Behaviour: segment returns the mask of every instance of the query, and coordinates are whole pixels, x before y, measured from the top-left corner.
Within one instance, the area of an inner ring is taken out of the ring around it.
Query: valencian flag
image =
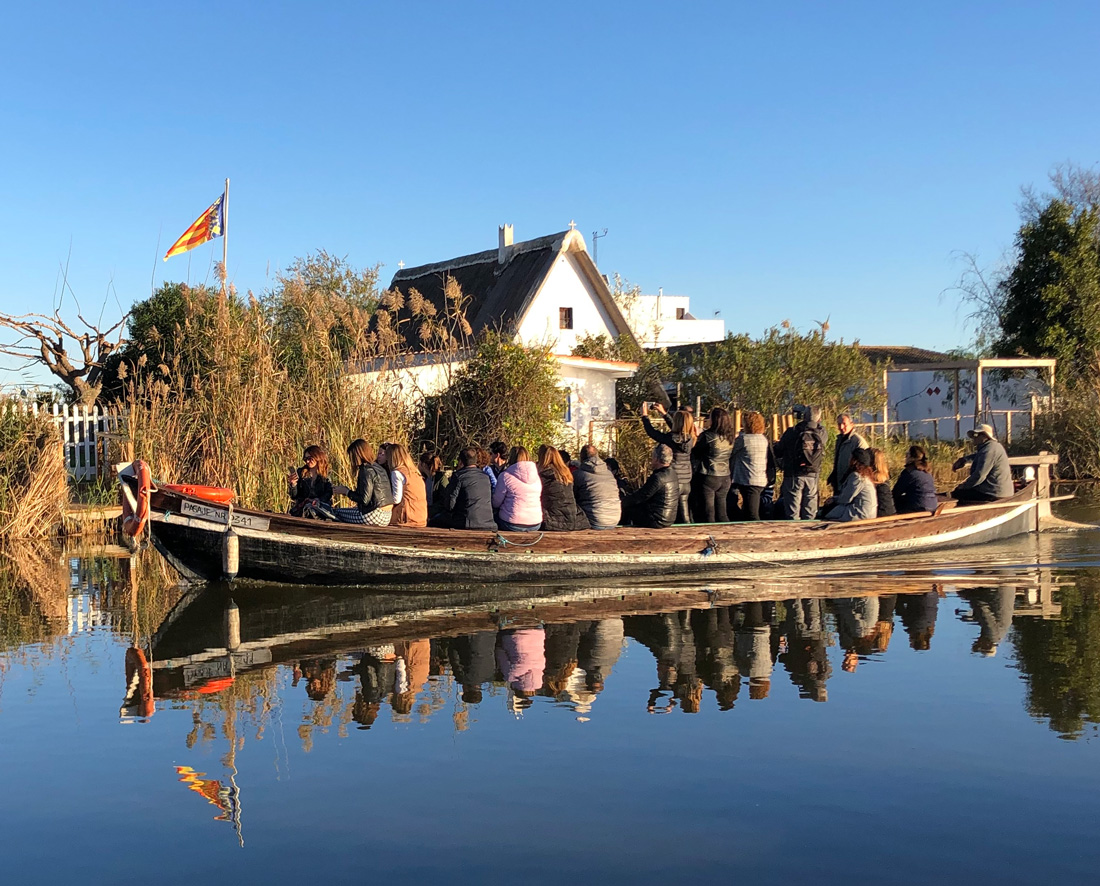
[[[171,256],[183,253],[215,238],[225,235],[225,212],[226,196],[224,192],[179,238],[170,248],[164,257],[165,262]]]

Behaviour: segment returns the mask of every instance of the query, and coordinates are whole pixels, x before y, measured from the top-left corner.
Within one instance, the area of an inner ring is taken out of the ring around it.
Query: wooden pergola
[[[983,372],[992,369],[1027,369],[1046,370],[1050,403],[1054,403],[1054,393],[1056,358],[1044,358],[1023,357],[1019,358],[999,358],[955,359],[937,362],[919,362],[888,364],[882,368],[883,391],[888,391],[888,375],[893,372],[953,372],[955,415],[954,413],[956,439],[961,438],[961,414],[959,410],[959,374],[963,371],[973,371],[976,377],[974,423],[979,424],[984,413]],[[884,402],[883,419],[883,432],[885,437],[888,431],[889,402],[888,395]]]

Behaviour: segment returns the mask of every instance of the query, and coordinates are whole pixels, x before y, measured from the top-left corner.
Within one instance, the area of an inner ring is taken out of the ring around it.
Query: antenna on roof
[[[593,231],[592,235],[593,253],[593,263],[598,266],[597,255],[598,257],[598,239],[606,236],[608,232],[608,228],[604,228],[601,234]]]

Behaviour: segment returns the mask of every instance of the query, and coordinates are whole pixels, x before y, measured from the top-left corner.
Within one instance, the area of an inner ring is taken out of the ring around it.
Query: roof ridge
[[[410,280],[430,274],[492,261],[496,263],[500,251],[495,248],[476,253],[465,255],[442,261],[398,270],[392,278],[392,282]],[[516,243],[510,246],[510,258],[515,255],[533,251],[551,246],[557,241],[562,241],[569,232],[564,231]]]

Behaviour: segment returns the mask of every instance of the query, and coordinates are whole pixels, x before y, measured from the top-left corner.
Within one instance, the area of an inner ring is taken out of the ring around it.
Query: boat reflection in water
[[[699,713],[709,689],[720,711],[731,710],[738,701],[768,699],[778,672],[784,674],[802,699],[826,703],[834,669],[830,649],[846,673],[888,653],[898,622],[912,651],[929,651],[948,590],[969,606],[951,613],[979,627],[972,652],[994,656],[1010,628],[1018,597],[1029,608],[1034,600],[1056,613],[1053,585],[1018,577],[991,587],[991,576],[973,576],[962,586],[917,579],[892,579],[885,585],[844,578],[800,583],[798,598],[782,598],[791,588],[760,583],[645,590],[624,594],[621,589],[531,587],[506,591],[490,586],[408,596],[396,591],[346,592],[259,587],[209,587],[181,600],[152,639],[153,693],[157,699],[199,699],[230,690],[248,674],[265,674],[282,664],[291,669],[293,687],[301,687],[307,698],[324,706],[333,703],[338,683],[355,682],[354,702],[317,720],[373,726],[385,706],[394,721],[428,717],[451,700],[461,706],[482,704],[486,695],[499,696],[518,714],[543,697],[586,718],[611,677],[628,637],[653,654],[656,676],[644,704],[651,713]]]

